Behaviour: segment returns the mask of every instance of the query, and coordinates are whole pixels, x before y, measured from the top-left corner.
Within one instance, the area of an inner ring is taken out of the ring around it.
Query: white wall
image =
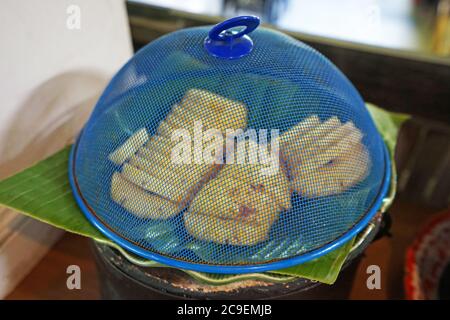
[[[0,180],[53,153],[72,140],[83,124],[93,107],[97,98],[111,77],[131,56],[132,49],[124,0],[2,0],[0,4],[0,159]],[[14,213],[10,210],[0,208],[0,297],[4,296],[30,271],[60,234],[57,230]],[[71,29],[67,26],[77,27],[76,16],[79,7],[80,29]],[[75,5],[75,11],[67,12],[71,5]]]

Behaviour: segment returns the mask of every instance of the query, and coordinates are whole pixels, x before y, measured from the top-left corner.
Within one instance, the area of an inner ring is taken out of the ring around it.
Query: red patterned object
[[[406,267],[405,286],[406,298],[410,300],[418,300],[439,299],[439,289],[442,276],[444,272],[450,263],[450,210],[433,218],[432,218],[422,230],[412,245],[408,249],[406,257]]]

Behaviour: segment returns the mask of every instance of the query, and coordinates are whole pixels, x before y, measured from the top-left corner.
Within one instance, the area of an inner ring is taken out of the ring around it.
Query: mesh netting
[[[86,205],[88,217],[121,244],[131,244],[137,253],[150,258],[163,257],[175,262],[180,261],[198,265],[229,266],[262,264],[302,256],[336,241],[366,215],[380,195],[386,168],[382,141],[357,91],[336,67],[312,48],[283,34],[266,29],[259,29],[251,34],[254,44],[253,52],[243,58],[232,60],[219,59],[208,54],[202,45],[210,27],[201,27],[182,30],[162,37],[140,50],[113,79],[101,97],[76,146],[73,171],[78,193]]]

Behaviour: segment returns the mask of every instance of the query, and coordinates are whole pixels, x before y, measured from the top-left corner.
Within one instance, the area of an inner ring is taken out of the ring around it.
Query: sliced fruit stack
[[[343,123],[336,117],[332,117],[323,122],[315,115],[304,120],[280,136],[280,148],[283,158],[287,163],[292,189],[302,196],[309,197],[326,196],[341,193],[361,181],[366,177],[370,163],[369,153],[362,141],[363,136],[359,129],[350,121]]]
[[[166,219],[177,214],[189,205],[189,209],[183,214],[185,229],[193,236],[201,240],[233,245],[254,245],[267,239],[271,228],[282,211],[291,209],[291,190],[305,197],[326,196],[341,193],[363,180],[367,175],[370,164],[369,152],[362,142],[363,135],[351,121],[343,123],[335,116],[322,122],[316,114],[305,119],[283,134],[278,139],[281,155],[271,149],[270,155],[281,161],[275,170],[264,162],[227,163],[223,165],[223,153],[211,162],[176,162],[173,158],[175,147],[179,142],[173,139],[175,131],[181,129],[195,139],[196,127],[200,125],[200,133],[212,128],[223,136],[227,136],[228,130],[245,129],[247,122],[247,109],[243,104],[203,90],[191,88],[160,124],[156,135],[149,137],[145,129],[139,130],[109,156],[110,160],[121,167],[121,171],[113,174],[111,185],[111,198],[133,214],[141,218]],[[244,149],[244,159],[251,159],[260,146],[257,142],[250,139]],[[191,154],[199,152],[203,155],[204,149],[193,144],[188,145]],[[224,142],[224,149],[228,149],[228,143],[234,143],[234,138]]]
[[[110,159],[117,164],[122,164],[122,171],[114,173],[111,185],[111,195],[113,200],[138,217],[156,219],[167,219],[179,213],[190,201],[198,190],[220,167],[222,160],[207,164],[187,163],[175,163],[171,156],[177,141],[172,141],[172,135],[176,129],[186,129],[192,136],[195,122],[200,121],[204,130],[213,129],[220,130],[225,135],[225,129],[234,129],[245,128],[247,121],[246,117],[247,113],[244,105],[206,91],[193,89],[187,92],[179,105],[174,106],[170,113],[157,129],[158,134],[152,136],[145,146],[143,140],[133,136],[127,140],[124,145],[111,154]],[[192,144],[192,153],[196,152]]]
[[[172,134],[174,130],[182,128],[187,129],[192,135],[195,122],[200,120],[204,130],[211,129],[219,130],[224,136],[227,129],[234,130],[247,127],[247,110],[244,104],[234,101],[208,91],[197,89],[191,89],[187,91],[180,104],[174,106],[171,112],[164,121],[162,121],[157,130],[158,135],[171,139]]]
[[[280,169],[270,175],[263,174],[262,164],[227,164],[222,169],[219,174],[201,189],[193,200],[188,210],[184,215],[185,226],[189,233],[195,237],[202,240],[213,241],[217,243],[235,245],[253,245],[267,239],[271,227],[278,217],[280,212],[291,208],[291,202],[289,182],[284,172]]]

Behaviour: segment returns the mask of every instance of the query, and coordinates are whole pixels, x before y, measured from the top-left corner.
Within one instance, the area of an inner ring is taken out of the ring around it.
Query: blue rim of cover
[[[82,197],[75,176],[76,150],[83,132],[82,130],[75,144],[72,146],[69,161],[69,179],[75,200],[83,213],[92,224],[107,237],[125,249],[141,257],[163,264],[180,269],[191,270],[201,272],[225,274],[238,274],[271,271],[290,267],[304,263],[320,257],[340,247],[349,241],[368,225],[381,206],[382,202],[388,191],[391,178],[391,169],[389,153],[386,146],[383,141],[384,162],[385,170],[382,185],[379,193],[370,210],[356,223],[350,229],[335,240],[319,248],[292,258],[286,258],[273,262],[233,266],[213,265],[194,263],[178,260],[149,251],[121,237],[98,219],[93,211]]]
[[[214,26],[209,32],[208,36],[204,42],[204,46],[210,55],[215,57],[229,60],[241,58],[249,54],[253,48],[253,40],[247,35],[256,29],[260,23],[259,17],[253,16],[239,16],[224,21]],[[245,27],[238,32],[231,30],[237,27]]]

